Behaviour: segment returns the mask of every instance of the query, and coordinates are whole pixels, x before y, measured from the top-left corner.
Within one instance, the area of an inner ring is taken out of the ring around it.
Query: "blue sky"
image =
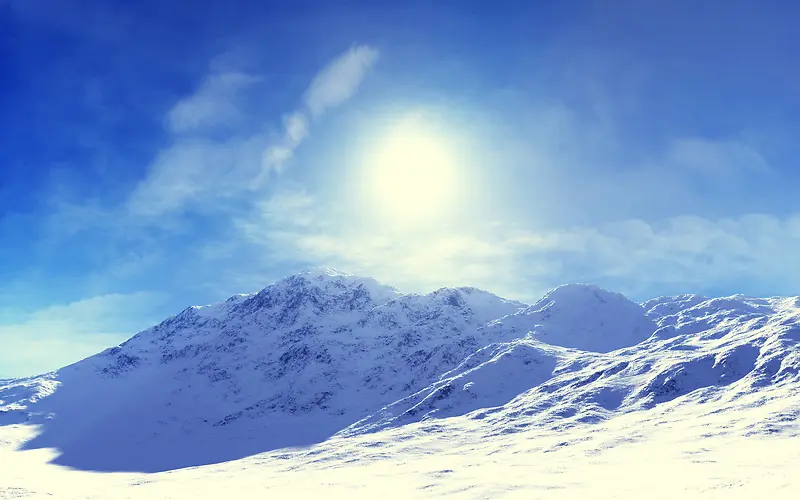
[[[555,285],[573,281],[593,282],[639,300],[672,293],[794,295],[800,271],[800,210],[796,195],[800,96],[799,39],[794,31],[800,8],[793,2],[516,1],[366,2],[141,2],[6,0],[0,9],[0,378],[50,370],[114,344],[187,305],[215,302],[235,293],[253,291],[303,268],[323,266],[371,276],[410,292],[426,292],[441,286],[474,285],[530,302]],[[401,123],[413,123],[419,134],[432,137],[455,158],[449,184],[458,184],[458,192],[429,210],[410,195],[390,212],[380,205],[389,193],[368,184],[377,154]]]

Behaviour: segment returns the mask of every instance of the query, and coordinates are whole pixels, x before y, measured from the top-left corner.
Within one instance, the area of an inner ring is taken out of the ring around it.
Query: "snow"
[[[645,340],[654,333],[656,326],[646,315],[643,308],[620,294],[606,291],[592,285],[573,284],[559,287],[549,292],[535,304],[513,314],[494,321],[491,326],[498,329],[507,329],[513,332],[532,332],[533,337],[547,343],[589,351],[607,352],[637,344]]]
[[[605,423],[573,429],[567,432],[530,429],[519,433],[494,434],[481,422],[455,419],[442,428],[420,424],[368,436],[332,440],[313,448],[269,453],[222,464],[153,474],[103,474],[47,465],[45,453],[0,451],[4,477],[0,485],[0,498],[126,499],[141,498],[262,498],[266,497],[383,498],[648,498],[661,499],[684,498],[795,498],[799,484],[795,471],[800,455],[796,434],[746,436],[747,422],[757,422],[770,408],[758,407],[720,415],[689,408],[677,408],[669,413],[653,410],[620,416]],[[767,406],[783,407],[786,403],[770,400]]]
[[[795,498],[800,485],[793,468],[800,458],[800,298],[703,297],[692,295],[657,298],[639,305],[620,295],[589,285],[567,285],[553,290],[531,307],[472,288],[444,288],[425,295],[403,294],[374,280],[331,271],[314,271],[288,277],[253,295],[240,295],[218,304],[189,308],[123,343],[61,370],[28,379],[0,380],[0,498],[181,498],[227,496],[246,498],[274,495],[345,497],[572,498],[714,498]]]

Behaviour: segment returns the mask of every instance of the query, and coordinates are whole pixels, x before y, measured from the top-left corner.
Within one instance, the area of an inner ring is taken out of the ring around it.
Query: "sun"
[[[405,120],[392,129],[385,139],[377,144],[368,166],[365,186],[375,207],[394,222],[419,224],[442,216],[453,200],[457,183],[457,157],[455,149],[442,133],[427,125],[418,117]]]

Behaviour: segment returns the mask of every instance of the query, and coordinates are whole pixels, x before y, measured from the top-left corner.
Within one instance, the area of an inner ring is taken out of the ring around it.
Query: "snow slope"
[[[260,499],[265,498],[345,498],[550,499],[710,499],[796,499],[800,484],[795,465],[800,462],[799,429],[788,410],[800,408],[800,391],[770,391],[758,398],[749,398],[736,407],[717,403],[676,405],[622,414],[598,424],[576,426],[567,432],[534,426],[502,432],[483,420],[458,418],[414,424],[370,434],[333,439],[306,449],[279,450],[221,464],[150,474],[106,474],[69,469],[45,463],[52,455],[43,450],[21,452],[0,448],[0,498],[55,498],[67,500],[105,499],[196,498]],[[784,414],[782,427],[767,431],[754,424],[768,415]],[[14,426],[18,435],[0,434],[12,440],[24,439],[24,426]]]
[[[615,295],[613,310],[602,310],[611,300],[587,300],[586,295],[607,294],[593,287],[562,287],[550,293],[538,304],[489,325],[522,324],[532,316],[540,323],[535,327],[549,335],[528,334],[523,338],[487,346],[430,386],[384,408],[341,432],[346,436],[436,418],[464,415],[517,427],[531,425],[566,429],[582,423],[594,423],[625,413],[647,409],[676,400],[684,402],[732,401],[759,393],[759,388],[799,388],[800,356],[800,312],[797,299],[756,299],[741,297],[685,301],[683,296],[672,303],[686,307],[669,308],[667,317],[653,312],[654,303],[644,304],[656,322],[641,321],[642,309],[637,310],[623,297]],[[565,344],[584,344],[605,352],[610,345],[621,345],[621,338],[630,341],[644,337],[644,341],[610,353],[563,348],[543,343],[541,337]],[[559,306],[557,297],[567,290],[576,315],[569,320],[569,306]],[[581,312],[599,311],[597,325],[587,326]],[[630,330],[616,337],[612,325],[615,318]],[[517,408],[511,419],[498,408]],[[659,325],[663,325],[652,337],[647,333]],[[666,329],[670,335],[658,335]]]
[[[409,497],[528,498],[539,490],[546,498],[716,496],[733,494],[794,498],[800,485],[787,461],[797,462],[800,408],[800,298],[703,297],[690,295],[657,298],[640,305],[588,284],[559,287],[530,307],[473,288],[442,289],[427,295],[405,295],[366,278],[330,273],[305,273],[277,282],[255,295],[235,297],[221,304],[189,309],[111,349],[53,373],[28,379],[0,381],[0,462],[19,465],[0,467],[0,499],[40,494],[79,499],[104,490],[103,498],[189,497],[213,493],[260,497],[265,493],[372,497],[377,494]],[[64,485],[69,474],[90,486],[59,490],[43,486],[32,478],[50,475]],[[61,469],[45,461],[92,471],[172,472],[105,476]],[[191,464],[203,467],[171,471]]]

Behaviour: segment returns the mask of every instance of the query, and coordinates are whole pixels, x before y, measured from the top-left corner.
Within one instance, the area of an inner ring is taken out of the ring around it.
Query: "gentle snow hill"
[[[82,469],[112,471],[159,471],[231,460],[281,448],[310,446],[334,436],[350,436],[464,416],[501,434],[532,428],[557,430],[601,422],[620,415],[706,402],[737,407],[800,388],[797,375],[800,371],[800,302],[793,298],[757,299],[738,296],[716,299],[693,296],[663,297],[638,306],[621,295],[587,285],[567,285],[553,290],[531,307],[472,288],[444,288],[426,295],[402,294],[371,279],[329,272],[292,275],[251,296],[236,296],[220,304],[190,308],[119,345],[56,372],[33,378],[0,382],[0,428],[39,425],[40,433],[23,445],[23,449],[56,448],[60,454],[54,462]],[[790,413],[766,414],[753,431],[779,431],[792,422]]]

